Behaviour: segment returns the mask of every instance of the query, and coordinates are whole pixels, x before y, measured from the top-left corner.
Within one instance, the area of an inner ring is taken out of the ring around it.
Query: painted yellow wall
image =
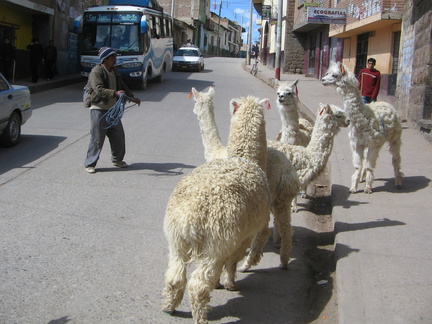
[[[16,39],[15,40],[15,47],[20,50],[26,50],[27,45],[30,43],[32,36],[32,15],[28,13],[20,12],[4,6],[0,6],[0,21],[9,24],[17,25],[19,29],[16,30],[15,35]]]
[[[376,67],[382,74],[391,74],[393,43],[393,33],[400,30],[400,24],[396,24],[394,25],[388,25],[375,30],[375,36],[369,37],[368,46],[368,58],[372,57],[376,59],[377,62]],[[357,41],[357,36],[344,39],[343,63],[352,71],[354,71],[356,61]]]

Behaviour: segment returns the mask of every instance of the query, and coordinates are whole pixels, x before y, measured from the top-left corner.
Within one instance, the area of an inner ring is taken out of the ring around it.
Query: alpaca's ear
[[[298,79],[296,79],[292,84],[292,86],[296,86],[298,82]]]
[[[239,100],[237,99],[232,99],[230,102],[230,109],[231,115],[234,115],[236,112],[239,106],[237,101]]]
[[[213,86],[210,86],[209,91],[208,89],[208,93],[212,98],[214,96],[215,92],[215,90]]]
[[[344,66],[343,63],[340,63],[340,69],[342,76],[343,74],[344,76],[346,71]]]
[[[324,104],[320,103],[319,115],[321,116],[322,115],[325,113],[329,113],[331,110],[329,105],[328,104]]]
[[[259,103],[268,110],[272,109],[271,108],[270,102],[268,98],[264,98],[266,99],[261,99]]]
[[[192,98],[193,95],[194,99],[196,99],[198,95],[199,92],[193,87],[192,87],[191,91],[188,96],[189,99]]]

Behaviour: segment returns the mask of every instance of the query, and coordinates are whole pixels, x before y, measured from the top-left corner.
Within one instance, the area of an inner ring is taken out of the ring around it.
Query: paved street
[[[84,82],[31,95],[34,108],[33,116],[23,128],[22,142],[12,149],[0,148],[0,200],[2,208],[0,220],[0,323],[191,323],[191,315],[187,295],[173,318],[160,312],[163,277],[167,262],[167,249],[162,227],[165,208],[172,190],[182,177],[204,162],[203,146],[196,117],[192,112],[193,100],[187,97],[192,86],[202,91],[212,84],[216,88],[216,117],[222,139],[226,144],[229,127],[228,102],[232,98],[251,94],[273,100],[275,91],[242,69],[240,59],[211,58],[206,60],[206,70],[200,73],[169,73],[162,84],[152,83],[146,91],[134,91],[143,101],[141,107],[130,107],[122,118],[126,133],[127,153],[125,159],[130,165],[130,169],[116,169],[111,166],[108,140],[105,145],[95,174],[86,174],[83,164],[89,140],[89,125],[88,110],[83,108],[81,100]],[[279,259],[278,250],[267,244],[262,262],[248,273],[238,275],[240,292],[217,290],[212,293],[210,321],[214,323],[285,323],[320,322],[320,315],[326,306],[334,304],[333,285],[330,274],[313,268],[307,255],[330,260],[332,252],[313,246],[317,231],[322,230],[304,210],[293,216],[295,234],[293,259],[287,272],[278,269]],[[277,108],[266,112],[267,138],[274,139],[281,125]],[[316,281],[327,279],[326,290],[319,302],[311,303],[310,292],[317,288]],[[329,319],[336,316],[330,306]]]

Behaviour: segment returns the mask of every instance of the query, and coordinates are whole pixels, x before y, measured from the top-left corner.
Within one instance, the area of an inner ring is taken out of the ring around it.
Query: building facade
[[[85,8],[99,3],[97,0],[56,0],[11,1],[5,0],[0,0],[0,45],[6,36],[11,40],[12,45],[16,48],[16,64],[15,68],[14,79],[20,79],[30,77],[29,54],[27,47],[33,37],[39,38],[41,45],[45,48],[48,44],[49,40],[53,40],[58,52],[58,57],[57,68],[58,74],[65,74],[74,73],[79,70],[78,61],[78,35],[73,33],[73,22],[75,18],[82,14]],[[43,70],[40,76],[44,76]]]

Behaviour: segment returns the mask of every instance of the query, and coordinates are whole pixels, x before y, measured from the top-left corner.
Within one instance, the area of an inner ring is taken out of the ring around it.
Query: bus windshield
[[[97,55],[99,48],[106,46],[111,47],[117,50],[119,54],[126,55],[143,54],[143,45],[140,36],[140,30],[139,25],[141,17],[141,13],[104,13],[90,12],[84,14],[83,21],[83,35],[84,39],[82,49],[82,54],[91,55]]]

